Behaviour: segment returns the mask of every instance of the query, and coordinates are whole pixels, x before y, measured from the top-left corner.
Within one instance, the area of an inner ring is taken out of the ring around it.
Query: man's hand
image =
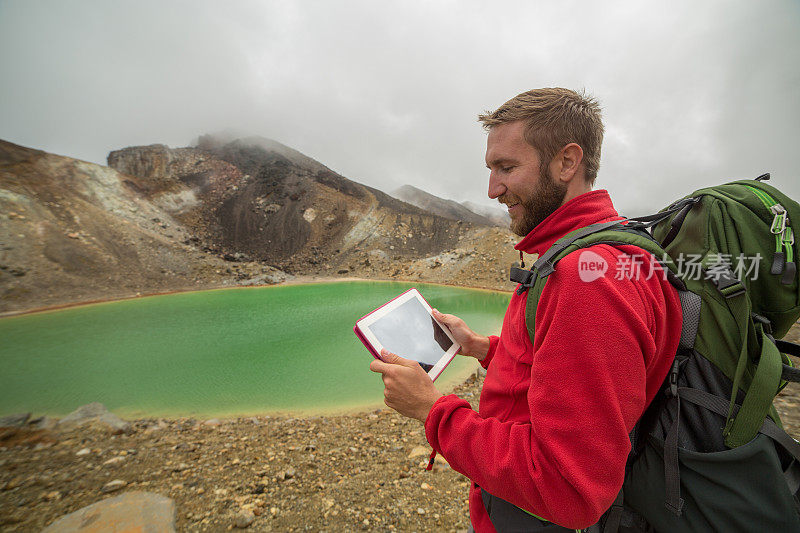
[[[468,327],[464,321],[456,316],[447,314],[440,313],[437,309],[433,309],[432,313],[435,318],[447,326],[454,338],[461,346],[460,354],[473,357],[481,361],[487,357],[490,344],[489,338],[477,334]]]
[[[381,373],[385,388],[384,393],[386,405],[407,417],[414,418],[424,423],[433,405],[442,395],[435,387],[429,376],[416,361],[403,358],[384,349],[381,353],[382,360],[373,360],[370,365],[370,371]]]

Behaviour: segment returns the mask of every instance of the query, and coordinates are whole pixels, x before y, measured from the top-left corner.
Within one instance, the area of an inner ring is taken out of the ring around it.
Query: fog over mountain
[[[534,86],[585,88],[602,102],[607,127],[598,187],[608,188],[621,211],[633,215],[651,211],[700,186],[772,171],[774,183],[800,198],[794,145],[800,136],[800,100],[796,95],[800,74],[800,4],[796,0],[728,1],[651,3],[616,0],[605,2],[448,1],[395,3],[346,0],[335,2],[159,2],[47,1],[0,3],[0,139],[102,164],[109,150],[157,142],[174,147],[188,146],[198,133],[233,128],[242,136],[261,135],[290,146],[354,180],[387,192],[407,183],[442,198],[492,205],[486,196],[485,137],[475,116]]]
[[[391,192],[392,196],[416,206],[449,219],[460,221],[471,222],[480,225],[495,225],[492,221],[467,207],[452,200],[440,198],[410,185],[404,185]],[[508,227],[507,223],[504,227]]]

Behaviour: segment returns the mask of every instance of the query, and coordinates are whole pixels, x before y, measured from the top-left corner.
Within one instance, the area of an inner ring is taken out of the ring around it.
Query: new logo
[[[584,282],[592,282],[604,276],[608,269],[608,263],[603,257],[591,250],[583,250],[579,256],[578,263],[579,277]]]

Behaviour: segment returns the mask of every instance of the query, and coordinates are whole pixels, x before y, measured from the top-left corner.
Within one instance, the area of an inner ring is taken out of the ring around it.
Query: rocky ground
[[[424,469],[430,452],[421,423],[401,417],[387,408],[375,411],[336,416],[299,418],[262,416],[227,420],[147,419],[132,421],[126,432],[100,423],[68,429],[7,429],[0,432],[0,531],[38,531],[60,517],[103,499],[129,491],[146,491],[170,497],[176,502],[178,531],[224,531],[244,526],[256,531],[465,531],[468,525],[467,493],[469,482],[438,456],[432,472]],[[800,438],[800,417],[797,409],[800,387],[791,384],[775,402],[790,434]],[[476,406],[483,378],[476,374],[452,391]]]
[[[9,429],[0,432],[0,531],[38,531],[58,518],[101,499],[136,490],[152,492],[173,498],[177,507],[178,531],[225,531],[252,518],[251,531],[459,531],[468,528],[467,480],[439,457],[432,472],[424,470],[430,452],[421,423],[404,418],[387,409],[348,415],[300,418],[266,416],[228,420],[152,419],[132,421],[130,434],[118,433],[105,424],[51,430]],[[453,392],[477,405],[481,379],[474,375]]]

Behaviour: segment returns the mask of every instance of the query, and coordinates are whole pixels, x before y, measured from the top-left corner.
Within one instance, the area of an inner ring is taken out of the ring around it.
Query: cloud
[[[301,151],[350,178],[388,191],[407,183],[444,197],[486,203],[485,137],[475,117],[522,91],[539,86],[584,87],[603,102],[607,131],[598,186],[609,188],[621,211],[635,215],[652,210],[702,185],[772,171],[775,183],[800,199],[800,185],[791,153],[800,134],[800,100],[795,96],[800,76],[800,5],[793,1],[673,2],[659,6],[638,2],[480,2],[472,0],[392,3],[367,1],[239,2],[0,2],[0,139],[102,163],[108,151],[130,145],[157,143],[184,146],[201,133],[229,128],[270,137]]]

